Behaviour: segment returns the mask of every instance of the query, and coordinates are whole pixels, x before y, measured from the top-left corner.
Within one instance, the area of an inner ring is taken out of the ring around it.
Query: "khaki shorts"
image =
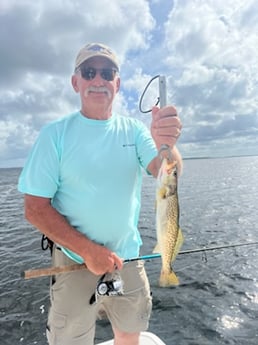
[[[93,345],[94,341],[96,320],[104,313],[108,318],[113,328],[130,333],[143,331],[147,330],[152,306],[152,301],[148,279],[142,261],[136,261],[124,265],[123,269],[120,272],[123,283],[124,294],[120,296],[102,296],[98,297],[96,303],[90,304],[89,302],[95,291],[97,283],[100,277],[93,275],[89,270],[81,270],[57,275],[54,282],[51,287],[50,292],[51,305],[48,317],[47,334],[48,341],[50,345]],[[75,263],[58,249],[54,249],[53,254],[53,266],[74,264]]]

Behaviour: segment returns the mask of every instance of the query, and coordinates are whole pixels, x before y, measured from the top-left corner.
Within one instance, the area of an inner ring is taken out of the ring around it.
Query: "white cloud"
[[[210,142],[214,149],[214,141],[218,142],[218,137],[221,137],[221,143],[228,136],[232,138],[231,148],[236,142],[235,151],[241,148],[246,137],[239,138],[238,129],[246,123],[250,123],[251,117],[253,126],[257,129],[257,111],[258,97],[257,93],[258,53],[256,48],[258,40],[258,21],[257,14],[258,4],[254,1],[196,1],[177,1],[174,7],[171,11],[165,24],[167,56],[164,61],[175,80],[170,87],[176,87],[175,102],[183,106],[183,122],[186,127],[185,141],[194,140]],[[255,136],[257,132],[251,130],[249,134]],[[216,151],[218,145],[213,152],[218,152],[223,150]],[[225,142],[225,147],[229,144]]]

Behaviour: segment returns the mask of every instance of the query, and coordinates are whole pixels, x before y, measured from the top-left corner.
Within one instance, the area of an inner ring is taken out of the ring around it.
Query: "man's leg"
[[[56,276],[50,291],[51,305],[48,317],[47,334],[49,345],[94,345],[96,313],[97,304],[90,305],[89,300],[95,290],[98,278],[92,274],[87,270],[82,270],[74,272],[61,274]],[[53,257],[53,265],[55,266],[72,264],[75,263],[58,249],[54,248]]]
[[[114,345],[139,345],[139,339],[140,333],[129,333],[118,331],[120,330],[113,329],[114,335]]]
[[[146,331],[148,328],[152,305],[152,301],[149,283],[142,261],[125,264],[121,272],[120,272],[123,283],[124,291],[124,295],[112,296],[105,296],[102,301],[103,307],[112,325],[115,340],[114,345],[139,345],[139,335],[141,331]]]

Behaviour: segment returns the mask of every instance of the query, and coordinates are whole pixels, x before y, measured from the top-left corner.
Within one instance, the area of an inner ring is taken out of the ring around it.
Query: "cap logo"
[[[89,47],[88,48],[89,51],[102,52],[112,54],[111,50],[109,50],[106,48],[96,44],[97,45],[93,45]]]

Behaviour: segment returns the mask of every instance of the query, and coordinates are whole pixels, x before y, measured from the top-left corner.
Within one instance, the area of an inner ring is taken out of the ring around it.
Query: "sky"
[[[201,157],[213,157],[247,155],[258,155],[258,0],[252,0],[114,0],[1,0],[0,7],[0,167],[21,167],[41,128],[44,124],[80,109],[79,95],[73,91],[70,81],[74,66],[75,57],[82,46],[90,42],[99,42],[109,45],[117,54],[121,67],[121,89],[116,98],[113,110],[119,114],[139,118],[149,127],[151,115],[139,112],[139,100],[146,85],[155,75],[161,75],[166,77],[168,104],[175,105],[183,125],[182,133],[177,145],[184,158]],[[155,79],[146,93],[143,102],[144,110],[150,109],[156,102],[159,96],[158,79]]]

